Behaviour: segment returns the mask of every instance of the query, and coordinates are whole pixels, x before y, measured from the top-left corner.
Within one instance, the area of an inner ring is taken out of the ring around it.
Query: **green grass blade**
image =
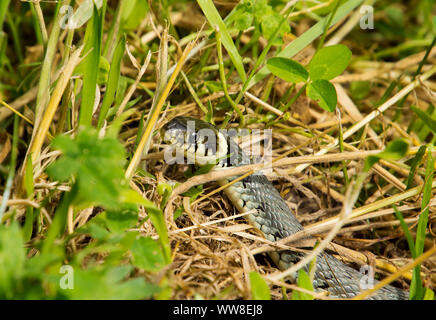
[[[313,286],[309,276],[303,269],[300,269],[298,273],[298,287],[306,289],[310,291],[313,291]],[[313,300],[314,298],[312,295],[295,290],[292,293],[292,300]]]
[[[425,238],[428,219],[429,210],[428,205],[431,199],[432,193],[432,185],[434,174],[434,160],[432,154],[433,148],[429,145],[427,155],[427,165],[426,169],[425,182],[423,190],[423,196],[421,206],[422,213],[421,214],[419,220],[417,232],[416,246],[416,250],[417,256],[422,254],[424,249],[424,242]]]
[[[34,187],[33,174],[32,156],[30,155],[27,160],[26,165],[26,169],[24,179],[24,189],[26,190],[27,198],[33,200]],[[27,241],[31,239],[33,228],[34,212],[34,208],[30,206],[26,208],[26,215],[25,222],[24,226],[22,230],[24,240]]]
[[[8,6],[9,6],[10,0],[2,0],[0,3],[0,30],[2,30]]]
[[[249,274],[250,283],[251,287],[252,297],[255,300],[270,300],[271,296],[269,288],[266,282],[257,272],[253,271]]]
[[[436,135],[436,119],[434,119],[425,112],[418,108],[413,106],[409,107],[414,111],[417,116],[426,124],[433,133],[434,134]]]
[[[67,221],[68,209],[77,192],[77,184],[73,184],[71,191],[64,193],[60,202],[59,206],[58,206],[54,215],[53,221],[48,230],[47,235],[43,242],[41,253],[46,253],[52,251],[53,246],[57,237],[66,229]]]
[[[293,41],[278,54],[275,56],[280,57],[291,58],[294,56],[311,43],[318,37],[323,34],[325,26],[330,17],[328,16],[322,19],[312,27],[296,39]],[[331,21],[330,27],[331,27],[347,15],[359,5],[364,1],[362,0],[350,0],[340,6]],[[254,85],[271,73],[265,65],[251,80],[248,85],[248,89]]]
[[[13,44],[15,52],[14,53],[17,57],[20,64],[23,63],[23,56],[20,33],[19,32],[17,22],[12,18],[11,14],[7,13],[7,16],[6,14],[8,24],[10,31],[11,37],[13,41]]]
[[[431,152],[433,152],[429,146],[427,156],[428,157],[427,164],[425,182],[423,190],[423,196],[421,206],[422,211],[419,220],[417,232],[416,247],[416,251],[417,255],[422,254],[424,249],[424,242],[425,238],[428,219],[429,210],[428,205],[432,195],[432,184],[434,173],[434,160]]]
[[[98,75],[100,54],[101,36],[101,17],[99,16],[97,8],[94,6],[92,19],[88,23],[85,35],[85,46],[84,50],[86,57],[83,62],[84,66],[82,100],[79,117],[79,126],[90,126],[92,121],[92,116],[95,99]]]
[[[35,34],[38,44],[43,46],[44,44],[44,39],[43,37],[41,28],[39,28],[39,26],[37,14],[35,7],[35,4],[29,2],[30,12],[31,10],[32,16],[32,20],[35,32]]]
[[[400,223],[400,225],[404,233],[410,249],[412,258],[415,259],[416,257],[416,252],[414,243],[413,238],[401,212],[399,211],[395,205],[392,205],[393,208],[395,212],[395,216],[396,216]]]
[[[107,87],[106,92],[104,96],[98,121],[98,128],[101,128],[102,124],[106,117],[110,107],[114,100],[116,91],[118,87],[119,83],[121,63],[124,53],[126,41],[125,35],[119,42],[115,50],[109,73]]]
[[[218,12],[212,0],[197,0],[197,2],[201,8],[207,19],[209,23],[214,30],[218,26],[221,34],[222,42],[228,53],[243,83],[246,81],[246,76],[242,60],[242,58],[239,53],[232,40],[224,22]]]
[[[171,262],[171,247],[169,242],[168,233],[164,216],[163,212],[158,208],[150,201],[144,199],[142,204],[147,211],[151,221],[157,232],[159,236],[159,243],[161,244],[165,258],[167,264]]]
[[[423,189],[423,195],[421,205],[421,213],[419,217],[415,243],[415,253],[417,257],[423,253],[428,221],[429,211],[428,205],[431,199],[432,193],[432,186],[434,174],[434,160],[432,155],[433,147],[429,145],[427,155],[427,164],[426,168],[425,181]],[[410,290],[410,298],[416,300],[422,299],[425,293],[420,274],[421,270],[421,266],[417,265],[413,270],[412,279]]]
[[[414,75],[414,78],[420,74],[422,70],[422,68],[427,61],[428,57],[430,53],[430,52],[435,45],[436,43],[436,37],[434,37],[431,44],[429,46],[426,51],[425,55],[419,64],[418,68]]]
[[[415,156],[412,161],[409,174],[406,185],[407,186],[406,189],[410,189],[412,186],[413,178],[415,174],[417,166],[418,166],[422,159],[425,153],[426,148],[425,146],[421,146],[418,150]]]
[[[7,35],[3,30],[3,25],[7,11],[10,1],[11,0],[2,0],[0,3],[0,72],[1,74],[3,63],[3,58],[4,58],[7,45]]]
[[[59,14],[59,10],[62,5],[69,5],[70,1],[68,1],[65,3],[58,2],[56,6],[54,17],[53,27],[50,33],[44,58],[43,64],[41,70],[41,74],[39,79],[38,90],[36,101],[35,110],[35,124],[34,128],[38,128],[40,122],[42,118],[47,103],[50,99],[50,90],[51,74],[52,66],[55,56],[57,49],[57,43],[59,39],[61,15]]]

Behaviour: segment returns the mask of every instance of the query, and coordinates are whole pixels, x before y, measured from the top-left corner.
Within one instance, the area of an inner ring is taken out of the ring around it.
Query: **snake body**
[[[246,177],[223,190],[239,212],[254,212],[245,216],[250,224],[261,231],[265,238],[271,241],[276,241],[289,236],[303,229],[303,227],[296,218],[278,192],[267,178],[260,173]],[[213,126],[201,120],[185,117],[175,117],[163,127],[164,140],[184,152],[184,156],[196,164],[217,163],[216,166],[224,168],[249,164],[250,159],[230,136]],[[350,298],[361,292],[360,284],[363,274],[345,264],[328,253],[324,252],[317,257],[313,285],[316,291],[328,291],[331,296],[339,298]],[[283,270],[288,268],[304,257],[304,253],[286,250],[282,251],[268,252],[277,267]],[[408,299],[408,292],[388,285],[383,287],[368,299],[389,300],[401,300]],[[217,181],[220,185],[224,185],[238,177],[231,177]],[[294,274],[290,277],[296,279],[298,275]],[[218,164],[217,159],[222,159]]]

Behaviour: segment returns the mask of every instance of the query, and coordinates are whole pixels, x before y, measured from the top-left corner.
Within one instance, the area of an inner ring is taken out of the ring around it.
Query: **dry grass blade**
[[[127,92],[117,111],[116,116],[120,116],[123,112],[126,106],[136,89],[149,64],[151,57],[151,51],[149,51],[147,55],[146,59],[144,63],[141,67],[136,78],[134,83],[130,86]]]
[[[21,113],[20,112],[16,110],[12,107],[2,100],[0,98],[0,103],[7,108],[12,112],[18,115],[19,116],[31,125],[33,125],[33,122]]]
[[[46,108],[45,109],[44,115],[39,126],[33,130],[37,130],[37,133],[31,141],[30,145],[26,154],[26,159],[30,153],[35,162],[37,161],[43,144],[56,111],[68,82],[69,81],[75,67],[79,64],[81,60],[80,55],[84,46],[83,45],[75,50],[71,56],[64,69],[60,76],[52,95]]]
[[[149,115],[148,123],[144,130],[144,133],[132,158],[127,169],[125,174],[126,178],[130,179],[133,173],[137,166],[145,146],[151,135],[154,126],[157,120],[161,110],[168,95],[174,83],[176,78],[182,67],[189,53],[193,49],[194,42],[190,42],[186,47],[184,51],[177,64],[176,68],[174,72],[169,79],[157,103],[156,108],[153,113],[154,114]]]
[[[34,87],[28,91],[20,97],[15,100],[9,104],[11,108],[17,111],[27,104],[29,103],[36,98],[37,92],[38,87]],[[3,109],[0,109],[0,121],[3,121],[13,113],[9,108],[5,109],[1,108]]]

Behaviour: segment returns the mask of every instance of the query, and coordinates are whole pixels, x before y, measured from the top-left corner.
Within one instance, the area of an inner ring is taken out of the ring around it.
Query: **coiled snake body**
[[[250,224],[261,231],[268,240],[275,241],[289,236],[303,229],[302,225],[298,221],[278,192],[266,177],[260,174],[255,174],[235,183],[224,190],[226,194],[239,211],[244,212],[256,210],[246,216]],[[228,134],[203,121],[186,117],[176,117],[163,127],[163,135],[166,142],[183,151],[183,156],[192,162],[200,165],[219,162],[216,167],[227,167],[244,165],[251,163],[249,158]],[[316,258],[316,267],[313,285],[316,290],[328,290],[331,296],[341,298],[349,298],[355,296],[361,291],[360,284],[363,275],[324,251]],[[305,254],[292,251],[277,251],[269,253],[275,264],[281,269],[286,269],[301,259]],[[392,286],[385,286],[372,295],[369,299],[395,300],[408,299],[408,293]],[[233,177],[217,181],[223,186],[237,177]]]

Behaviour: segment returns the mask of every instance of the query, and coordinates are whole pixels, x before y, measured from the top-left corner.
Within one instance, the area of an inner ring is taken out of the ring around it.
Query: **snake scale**
[[[240,212],[254,211],[245,217],[250,224],[261,231],[265,238],[271,241],[275,241],[289,236],[303,229],[301,225],[270,181],[263,174],[253,174],[224,189],[227,196]],[[214,163],[221,168],[250,164],[250,160],[229,134],[204,121],[187,117],[179,116],[166,123],[163,128],[163,135],[165,142],[183,152],[183,157],[199,165]],[[343,298],[350,298],[361,292],[360,283],[363,274],[345,264],[326,252],[322,252],[316,259],[316,266],[313,284],[316,291],[328,291],[332,297]],[[278,268],[283,270],[298,262],[304,255],[304,253],[285,250],[268,253]],[[383,287],[368,299],[389,300],[401,300],[408,299],[408,292],[388,285]],[[231,177],[218,181],[219,185],[224,185],[238,177]],[[294,280],[297,275],[293,275]]]

